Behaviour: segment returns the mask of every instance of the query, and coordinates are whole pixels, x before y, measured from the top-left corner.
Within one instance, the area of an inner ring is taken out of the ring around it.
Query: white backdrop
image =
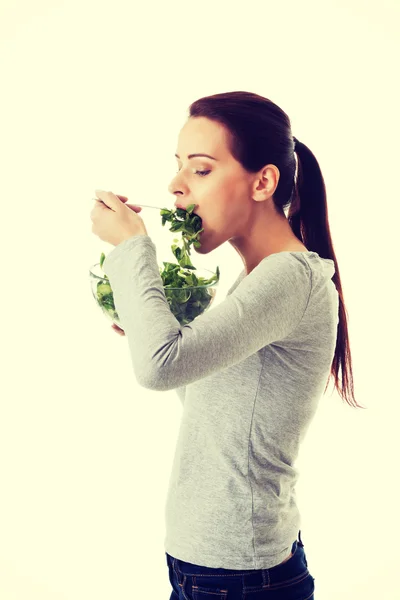
[[[91,233],[90,211],[95,188],[129,196],[129,202],[172,207],[175,199],[166,189],[176,170],[177,139],[190,103],[201,96],[235,90],[251,91],[268,97],[290,114],[293,134],[309,146],[319,160],[327,186],[330,226],[338,260],[348,314],[356,398],[367,410],[349,408],[329,386],[309,431],[297,464],[301,477],[296,491],[303,519],[302,536],[310,570],[316,581],[316,600],[399,599],[398,562],[399,389],[397,384],[399,331],[397,283],[399,202],[398,172],[400,128],[398,114],[399,2],[387,0],[374,4],[354,0],[232,4],[227,1],[135,3],[124,1],[54,0],[2,1],[0,11],[1,268],[2,276],[0,444],[0,594],[2,600],[88,600],[169,599],[170,589],[164,551],[164,504],[182,407],[175,392],[153,392],[136,385],[126,339],[118,336],[96,306],[89,287],[88,268],[113,248]],[[222,301],[243,265],[235,251],[227,243],[203,259],[208,268],[220,267],[221,283],[216,303]]]

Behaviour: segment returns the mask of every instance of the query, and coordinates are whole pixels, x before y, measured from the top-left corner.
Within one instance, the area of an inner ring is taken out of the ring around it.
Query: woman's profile
[[[177,172],[167,189],[176,198],[175,207],[185,208],[193,203],[202,221],[201,246],[194,252],[208,254],[227,241],[242,259],[244,268],[223,301],[182,328],[169,310],[159,277],[154,244],[147,235],[131,239],[132,254],[120,261],[118,247],[107,266],[129,339],[129,319],[140,313],[140,323],[135,323],[135,342],[130,348],[136,376],[141,386],[160,391],[175,390],[184,406],[167,495],[165,551],[172,590],[170,600],[196,599],[313,600],[315,580],[308,566],[301,534],[301,516],[296,500],[296,485],[299,475],[295,465],[299,450],[331,377],[341,398],[351,406],[362,408],[354,399],[351,356],[345,306],[338,265],[329,228],[327,194],[321,169],[307,142],[294,137],[288,115],[272,101],[257,94],[239,91],[212,95],[192,102],[187,120],[179,134],[176,152]],[[123,293],[131,272],[140,274],[135,292]]]

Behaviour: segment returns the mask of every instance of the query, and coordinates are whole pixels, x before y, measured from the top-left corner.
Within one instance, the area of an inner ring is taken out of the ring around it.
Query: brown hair
[[[288,207],[288,221],[296,237],[311,251],[318,253],[320,257],[334,260],[335,272],[332,278],[338,292],[339,300],[339,319],[335,352],[325,392],[333,374],[336,389],[340,395],[350,406],[362,408],[355,400],[350,347],[345,306],[338,265],[333,246],[328,219],[327,201],[325,183],[318,163],[314,155],[306,145],[296,140],[298,174],[296,178],[296,160],[290,120],[287,114],[271,100],[253,93],[238,91],[217,94],[201,98],[192,103],[189,108],[189,118],[204,117],[224,125],[227,130],[231,154],[249,173],[256,173],[267,164],[273,164],[279,169],[280,175],[277,187],[273,196],[273,202],[278,213],[283,214]],[[339,367],[342,372],[342,387],[339,386]]]

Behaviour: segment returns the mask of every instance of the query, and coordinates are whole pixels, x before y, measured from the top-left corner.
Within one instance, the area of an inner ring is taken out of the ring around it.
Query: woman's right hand
[[[112,329],[114,329],[119,335],[124,336],[125,336],[125,334],[124,330],[119,327],[115,324],[112,325]]]

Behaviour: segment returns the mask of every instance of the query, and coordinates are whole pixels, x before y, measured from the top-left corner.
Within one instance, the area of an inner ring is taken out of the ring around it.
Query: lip
[[[182,205],[178,203],[173,205],[175,208],[179,208],[185,210],[187,209]],[[201,219],[203,218],[196,212],[195,212],[193,213],[192,214],[192,215],[196,215],[197,216]]]

